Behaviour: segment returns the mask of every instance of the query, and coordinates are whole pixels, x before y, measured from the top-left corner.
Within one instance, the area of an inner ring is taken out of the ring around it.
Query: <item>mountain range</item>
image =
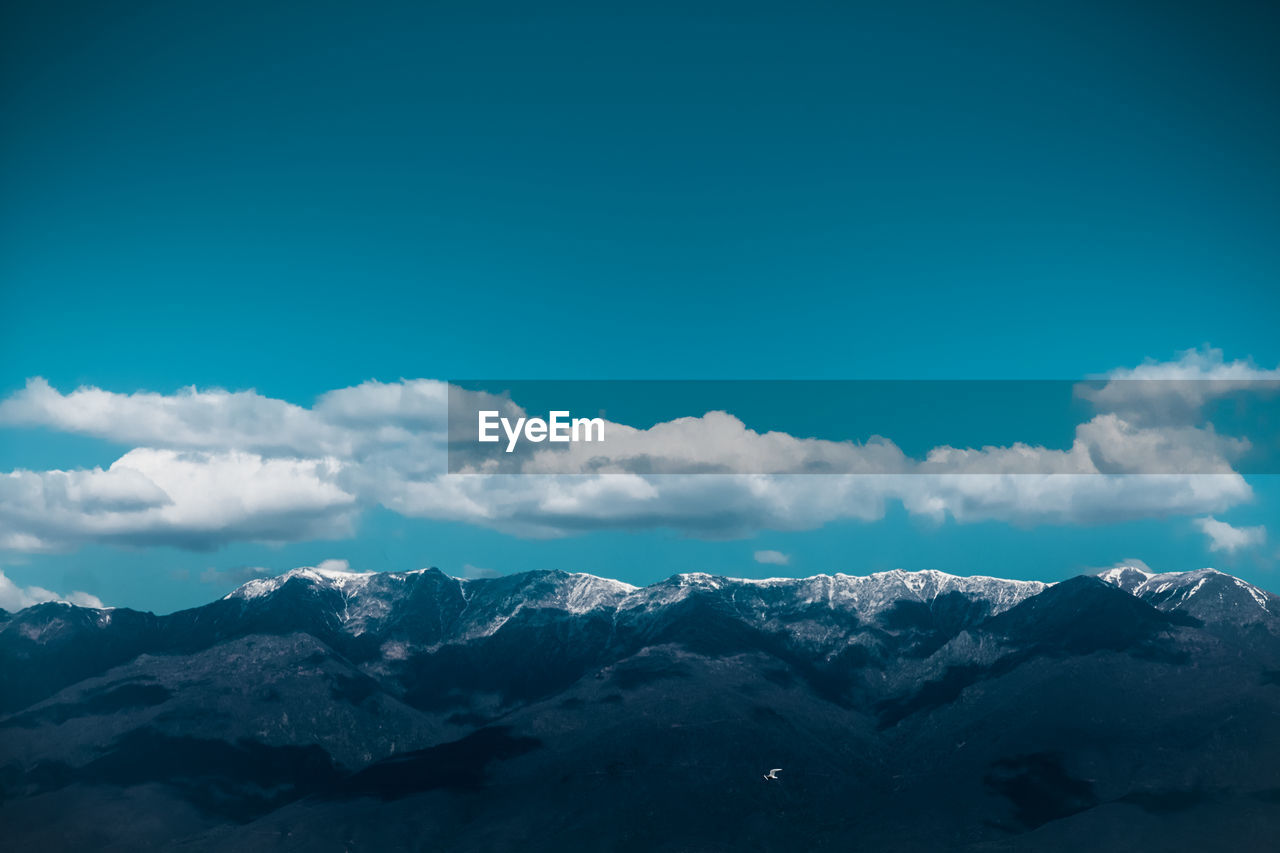
[[[1273,850],[1280,840],[1280,597],[1216,570],[1160,574],[1128,566],[1051,584],[925,571],[758,580],[685,573],[642,588],[590,575],[548,571],[464,581],[435,570],[366,574],[309,568],[251,582],[209,605],[165,615],[47,603],[0,615],[0,847],[16,850],[743,850]]]

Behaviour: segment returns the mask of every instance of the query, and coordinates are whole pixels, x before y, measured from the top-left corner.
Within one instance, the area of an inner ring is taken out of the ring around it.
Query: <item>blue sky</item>
[[[880,4],[546,4],[383,4],[375,11],[283,3],[155,4],[39,4],[6,13],[2,106],[11,126],[0,146],[0,395],[10,399],[38,375],[64,395],[84,384],[122,395],[224,387],[310,408],[320,394],[374,380],[457,378],[1082,378],[1207,345],[1266,369],[1280,364],[1280,181],[1276,12],[1258,4],[922,3],[881,10]],[[1274,590],[1276,484],[1251,476],[1252,497],[1213,517],[1273,532],[1265,546],[1211,553],[1192,512],[1105,525],[928,522],[890,505],[884,517],[719,541],[662,529],[604,530],[560,539],[529,539],[474,524],[362,506],[349,536],[272,545],[235,539],[211,551],[82,542],[48,553],[0,552],[0,567],[17,586],[86,591],[109,603],[167,610],[225,593],[238,566],[273,569],[344,558],[355,568],[566,568],[643,581],[694,568],[735,574],[927,568],[1050,579],[1131,557],[1165,570],[1217,564]],[[139,445],[43,425],[0,426],[0,471],[105,468]],[[789,566],[756,564],[757,549],[791,554]]]

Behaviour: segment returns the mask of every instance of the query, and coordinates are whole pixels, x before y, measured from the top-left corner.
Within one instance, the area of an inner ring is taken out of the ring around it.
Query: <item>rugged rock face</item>
[[[1212,569],[1173,575],[1121,568],[1052,585],[928,572],[751,581],[689,573],[641,589],[594,576],[547,572],[463,582],[436,571],[366,574],[305,569],[247,584],[218,602],[166,616],[48,604],[0,617],[0,840],[7,848],[370,849],[456,850],[951,849],[1269,849],[1280,820],[1280,598]],[[779,781],[761,778],[769,767],[783,767]]]

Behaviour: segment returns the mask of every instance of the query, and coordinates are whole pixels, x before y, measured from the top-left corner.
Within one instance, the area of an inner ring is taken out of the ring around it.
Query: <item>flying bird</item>
[[[766,781],[771,780],[776,780],[779,778],[777,774],[781,772],[782,768],[773,768],[775,769],[770,769],[768,773],[763,776]]]

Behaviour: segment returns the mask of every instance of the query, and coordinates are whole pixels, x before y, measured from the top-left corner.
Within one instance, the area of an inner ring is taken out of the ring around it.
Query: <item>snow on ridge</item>
[[[1134,573],[1140,575],[1144,578],[1144,582],[1154,577],[1157,573],[1132,565],[1121,565],[1106,570],[1097,574],[1100,579],[1113,585],[1121,586],[1125,576],[1130,573]]]
[[[589,579],[602,583],[620,591],[624,591],[628,593],[637,591],[640,587],[617,580],[584,572],[578,572],[574,573],[566,573],[571,577]]]
[[[878,579],[903,579],[926,578],[955,581],[987,581],[1005,584],[1026,584],[1046,586],[1051,585],[1038,581],[1029,581],[982,575],[955,575],[933,569],[925,569],[912,571],[899,568],[865,575],[853,575],[841,572],[823,573],[801,577],[744,578],[727,576],[719,576],[701,572],[687,573],[674,576],[678,578],[705,578],[742,584],[761,585],[784,585],[824,579],[834,579],[857,582]]]
[[[1201,569],[1183,572],[1156,572],[1146,573],[1148,578],[1131,590],[1134,595],[1140,597],[1149,592],[1161,594],[1170,590],[1191,585],[1192,589],[1182,595],[1183,601],[1198,592],[1208,578],[1215,575],[1230,577],[1215,569],[1207,567]]]
[[[911,571],[899,568],[865,575],[819,574],[806,577],[737,578],[689,571],[643,587],[584,572],[529,573],[530,582],[511,592],[500,616],[489,615],[496,624],[472,625],[471,632],[490,633],[524,607],[550,608],[577,615],[599,610],[653,612],[700,592],[718,592],[753,610],[760,619],[775,607],[816,606],[859,614],[863,618],[873,618],[904,600],[930,603],[942,596],[955,592],[989,601],[992,614],[1002,612],[1053,585],[1039,581],[1007,579],[984,575],[956,575],[932,569]],[[273,593],[293,578],[303,578],[341,594],[344,603],[339,618],[357,633],[367,630],[392,611],[398,584],[387,585],[387,581],[401,581],[431,569],[402,572],[363,572],[327,567],[301,567],[272,578],[254,579],[225,597],[251,600]],[[1132,566],[1121,566],[1099,573],[1098,578],[1136,594],[1165,592],[1177,585],[1183,601],[1199,592],[1205,578],[1222,573],[1209,568],[1187,573],[1156,573]],[[1269,612],[1267,594],[1244,584],[1260,607]],[[459,586],[473,590],[463,596],[481,595],[479,584],[456,578]]]
[[[1263,610],[1270,614],[1266,594],[1260,589],[1237,578],[1232,577],[1235,584],[1246,591]]]
[[[928,580],[943,582],[968,581],[1018,585],[1047,586],[1052,585],[1044,582],[1013,579],[982,575],[956,575],[933,569],[925,569],[912,571],[899,568],[865,575],[853,575],[841,572],[819,574],[803,577],[775,577],[758,579],[748,578],[724,577],[720,579],[737,583],[760,585],[778,585],[828,579],[849,582],[863,582],[875,580],[893,580],[900,579],[909,584],[920,584]]]
[[[364,586],[374,577],[381,573],[355,571],[313,567],[299,567],[276,576],[251,580],[224,596],[224,600],[236,598],[245,599],[259,598],[274,592],[290,580],[296,578],[303,578],[324,584],[344,592],[353,591]]]
[[[699,585],[709,586],[713,588],[718,588],[721,581],[731,581],[736,579],[723,577],[704,572],[687,572],[674,575],[672,579],[676,580],[680,586],[690,585],[694,586]]]
[[[223,599],[258,599],[274,593],[294,578],[301,578],[338,592],[344,597],[346,604],[341,617],[344,622],[354,622],[361,626],[370,619],[383,615],[389,610],[386,592],[394,593],[379,584],[370,589],[370,583],[383,579],[401,581],[432,569],[421,569],[404,572],[374,572],[312,567],[299,567],[277,576],[250,580],[227,595]],[[586,573],[554,572],[551,588],[540,594],[530,590],[527,603],[562,609],[575,614],[582,614],[600,607],[615,606],[639,588],[623,582]],[[461,585],[468,584],[468,578],[453,578]]]
[[[1198,594],[1210,578],[1216,576],[1230,579],[1237,587],[1245,591],[1264,612],[1271,614],[1269,605],[1270,597],[1268,593],[1245,581],[1210,567],[1206,567],[1197,570],[1181,572],[1152,573],[1147,580],[1131,591],[1135,595],[1141,597],[1148,593],[1162,595],[1171,591],[1181,591],[1177,601],[1184,603]]]
[[[565,609],[576,614],[585,613],[603,606],[616,605],[637,591],[637,587],[626,583],[585,573],[574,573],[569,575],[574,581],[565,602]]]
[[[834,591],[869,586],[895,585],[928,597],[950,590],[993,586],[1038,591],[1050,585],[1042,582],[996,578],[982,575],[961,576],[930,569],[917,571],[895,569],[866,575],[851,575],[843,573],[821,574],[804,577],[743,578],[716,575],[705,572],[686,572],[644,587],[585,572],[553,572],[566,581],[564,599],[575,607],[588,601],[614,597],[627,597],[664,587],[672,590],[705,589],[720,589],[726,586],[787,587],[828,586]],[[276,576],[250,580],[223,598],[256,599],[276,591],[293,578],[304,578],[349,594],[363,589],[374,579],[385,578],[398,580],[432,570],[428,568],[399,572],[359,571],[309,566],[296,568]],[[452,578],[461,584],[469,584],[474,579]]]
[[[551,576],[555,578],[550,594],[536,597],[528,603],[534,603],[538,606],[550,606],[578,615],[602,608],[616,607],[637,590],[636,586],[586,573],[572,573],[556,572]]]
[[[1254,585],[1211,567],[1182,572],[1158,572],[1144,571],[1135,567],[1122,566],[1099,573],[1097,577],[1155,605],[1160,609],[1183,608],[1196,601],[1197,607],[1209,590],[1216,590],[1218,603],[1225,601],[1221,584],[1205,587],[1211,579],[1219,578],[1228,580],[1248,595],[1261,611],[1269,615],[1275,615],[1270,607],[1276,599],[1274,595]],[[1136,572],[1142,576],[1141,583],[1126,583],[1125,573]]]
[[[618,609],[644,608],[650,610],[673,603],[699,589],[756,590],[784,590],[794,594],[799,604],[807,605],[824,604],[832,609],[853,610],[865,616],[874,616],[904,599],[928,602],[949,592],[980,596],[991,602],[992,612],[1000,612],[1045,589],[1050,585],[1042,582],[1003,579],[985,576],[957,576],[934,570],[910,571],[896,569],[867,575],[821,574],[798,578],[774,577],[761,579],[722,577],[700,572],[678,574],[664,581],[636,590]]]

